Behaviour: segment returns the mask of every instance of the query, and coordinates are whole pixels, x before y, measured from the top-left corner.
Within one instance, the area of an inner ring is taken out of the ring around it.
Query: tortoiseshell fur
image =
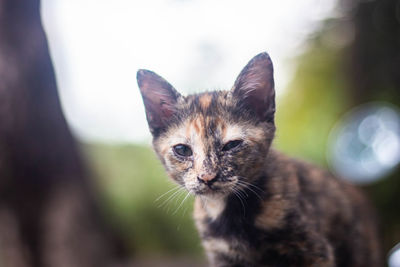
[[[270,148],[274,136],[275,128],[273,116],[275,111],[272,66],[269,56],[264,52],[252,59],[239,76],[232,90],[207,92],[183,97],[168,83],[153,72],[142,70],[138,71],[138,81],[145,104],[147,117],[153,137],[154,148],[170,177],[196,196],[194,218],[211,266],[297,266],[349,266],[354,267],[381,266],[374,216],[370,211],[368,203],[357,189],[327,172],[310,164],[289,158]],[[173,147],[178,144],[188,145],[194,153],[189,157],[178,156]],[[239,146],[224,151],[224,145],[233,140],[242,140]]]

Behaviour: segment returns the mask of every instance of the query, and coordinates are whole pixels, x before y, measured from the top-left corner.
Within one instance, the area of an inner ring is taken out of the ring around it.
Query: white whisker
[[[163,206],[171,200],[182,190],[184,189],[180,186],[179,186],[177,191],[170,195],[167,199],[163,201],[164,202],[157,207],[159,208]]]
[[[243,214],[245,217],[246,212],[245,214],[245,207],[244,203],[242,199],[236,190],[233,191],[233,192],[235,195],[240,201],[243,208]]]
[[[167,194],[172,191],[176,190],[180,187],[182,186],[180,185],[178,185],[173,188],[169,190],[161,195],[156,199],[155,200],[154,202],[157,202],[158,201]]]
[[[178,207],[173,214],[176,214],[177,212],[183,204],[188,197],[189,197],[190,193],[189,191]]]
[[[247,199],[248,195],[245,191],[241,190],[243,188],[237,187],[236,190],[237,193],[241,193],[240,194],[244,199],[246,197]]]
[[[238,181],[238,184],[242,186],[247,189],[253,193],[261,200],[263,200],[261,196],[255,191],[251,188],[250,189],[250,184],[246,184],[241,182],[243,181]]]
[[[185,192],[185,190],[180,190],[179,193],[180,194],[178,194],[169,201],[168,204],[169,204],[167,209],[167,213],[169,213],[169,212],[171,208],[171,207],[170,203],[175,200],[175,205],[174,203],[175,207],[178,203],[179,198],[182,197],[182,196]]]
[[[243,180],[238,180],[241,182],[254,188],[258,190],[262,193],[265,193],[265,191],[259,187],[253,184]],[[246,177],[239,176],[238,177],[243,179],[244,178]]]

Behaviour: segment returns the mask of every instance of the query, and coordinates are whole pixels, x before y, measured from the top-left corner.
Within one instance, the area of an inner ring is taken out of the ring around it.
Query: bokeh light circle
[[[391,267],[400,267],[400,243],[399,243],[389,252],[388,261],[388,266]]]
[[[333,172],[342,177],[354,183],[364,184],[376,181],[386,176],[395,168],[400,164],[400,113],[397,108],[387,103],[374,102],[362,105],[355,108],[346,114],[336,125],[331,132],[328,142],[327,157],[328,163]]]

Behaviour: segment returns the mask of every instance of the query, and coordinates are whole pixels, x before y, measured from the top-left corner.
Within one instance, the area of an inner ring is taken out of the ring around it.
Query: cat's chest
[[[203,198],[202,200],[201,198],[203,208],[208,217],[210,221],[214,221],[218,219],[222,214],[224,211],[226,207],[226,200],[223,198],[218,198],[214,199],[210,198]]]
[[[226,202],[216,202],[207,204],[201,201],[197,200],[195,204],[194,216],[198,230],[202,239],[202,243],[211,262],[214,262],[215,258],[224,255],[223,257],[227,257],[239,262],[245,261],[250,262],[259,257],[256,252],[254,245],[258,242],[254,239],[256,235],[252,224],[248,217],[245,217],[243,207],[239,208],[237,205],[233,207]]]
[[[232,245],[237,241],[242,244],[248,243],[249,244],[254,242],[259,234],[259,231],[254,224],[254,218],[256,215],[257,211],[247,206],[243,206],[240,202],[238,203],[229,199],[223,199],[211,201],[210,200],[206,201],[198,199],[195,204],[194,216],[198,230],[203,238],[215,238],[225,240]]]
[[[198,197],[195,201],[194,210],[194,217],[198,230],[203,238],[206,234],[208,235],[210,224],[211,223],[219,218],[223,212],[226,206],[226,202],[223,200],[215,200],[207,198],[202,198]]]

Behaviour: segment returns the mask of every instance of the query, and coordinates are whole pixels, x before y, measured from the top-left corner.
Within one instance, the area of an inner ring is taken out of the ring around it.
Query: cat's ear
[[[175,110],[175,106],[180,95],[173,87],[173,86],[160,76],[151,71],[142,69],[137,71],[137,81],[143,100],[146,112],[146,117],[151,131],[153,135],[156,135],[166,128],[166,123],[174,114]]]
[[[274,121],[275,106],[275,96],[273,72],[273,67],[272,62],[268,54],[264,52],[259,54],[249,61],[249,62],[240,73],[235,82],[233,88],[233,96],[237,98],[239,106],[253,111],[261,120],[272,122]]]

